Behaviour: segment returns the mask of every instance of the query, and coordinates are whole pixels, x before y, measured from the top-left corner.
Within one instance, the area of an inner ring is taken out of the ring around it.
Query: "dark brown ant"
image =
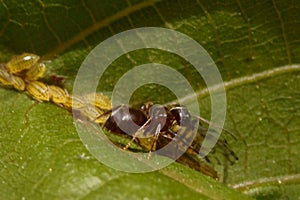
[[[125,135],[131,138],[131,141],[122,149],[128,149],[134,141],[142,147],[149,151],[149,158],[151,152],[155,151],[157,153],[161,155],[176,159],[177,162],[187,165],[190,167],[207,175],[217,178],[217,174],[215,170],[199,159],[199,154],[202,143],[206,135],[206,129],[202,127],[201,122],[202,118],[192,116],[186,107],[182,107],[178,106],[172,107],[157,106],[150,103],[142,105],[141,109],[137,109],[124,105],[117,106],[110,111],[110,116],[104,125],[106,129],[114,133]],[[238,159],[234,152],[229,147],[225,139],[221,139],[216,144],[212,151],[220,150],[220,152],[232,163]],[[206,161],[211,162],[210,156],[205,156]],[[197,123],[199,125],[197,133],[196,131]],[[159,149],[165,149],[162,151]],[[175,139],[176,141],[172,143]]]

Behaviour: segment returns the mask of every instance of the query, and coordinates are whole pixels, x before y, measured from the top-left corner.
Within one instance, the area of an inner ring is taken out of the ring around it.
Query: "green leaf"
[[[40,103],[30,99],[27,95],[7,88],[0,88],[0,149],[0,199],[93,199],[97,198],[112,199],[242,199],[253,197],[259,199],[295,199],[300,196],[299,183],[300,165],[299,161],[300,141],[299,115],[300,59],[300,3],[296,1],[277,1],[265,0],[257,2],[247,1],[175,1],[167,0],[125,1],[117,0],[112,3],[108,1],[36,1],[0,1],[0,62],[6,62],[14,55],[24,52],[31,52],[41,55],[47,66],[46,82],[50,75],[62,75],[66,78],[65,87],[70,91],[81,63],[93,47],[114,34],[137,27],[154,26],[170,28],[186,34],[201,44],[211,56],[220,70],[227,92],[227,118],[225,127],[237,135],[237,140],[228,137],[228,142],[239,157],[239,162],[231,166],[216,166],[222,179],[227,186],[177,163],[159,171],[143,174],[130,174],[114,170],[102,164],[90,155],[77,135],[72,116],[69,112],[48,102]],[[209,119],[210,107],[209,95],[201,78],[196,76],[191,65],[177,56],[155,50],[128,53],[115,61],[100,82],[99,91],[111,92],[115,84],[125,71],[143,63],[155,62],[174,67],[188,79],[198,94],[201,111],[204,117]],[[147,101],[166,102],[174,100],[174,96],[166,89],[150,86],[137,89],[131,100],[133,104],[140,104]]]

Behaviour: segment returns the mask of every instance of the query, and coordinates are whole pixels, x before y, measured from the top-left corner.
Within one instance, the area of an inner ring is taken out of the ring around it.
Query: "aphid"
[[[25,87],[25,83],[22,78],[13,75],[6,71],[6,69],[2,68],[0,68],[0,82],[5,86],[11,86],[20,91],[24,91]]]
[[[85,98],[89,104],[93,105],[103,110],[110,110],[112,107],[110,99],[106,96],[102,94],[96,93],[93,93],[85,95]]]
[[[108,117],[108,115],[103,115],[103,114],[111,109],[111,103],[110,99],[106,96],[102,94],[94,93],[93,93],[83,96],[84,97],[74,96],[68,98],[67,102],[64,103],[65,107],[71,107],[79,112],[82,116],[86,117],[90,120],[100,124],[104,124]]]
[[[69,98],[69,94],[68,94],[67,90],[66,90],[54,85],[49,85],[51,86],[48,86],[50,97],[51,100],[56,104],[62,106],[66,103],[68,98]]]
[[[102,117],[98,117],[100,116],[104,113],[104,111],[96,107],[91,105],[88,105],[79,109],[78,110],[82,115],[86,117],[91,121],[95,121],[97,123],[101,124],[105,123],[108,118],[108,116],[107,115],[103,115]]]
[[[6,63],[5,67],[6,67],[8,71],[14,74],[15,74],[22,71],[30,68],[37,63],[40,57],[34,54],[28,53],[23,53],[23,54],[13,57],[10,61]]]
[[[25,75],[25,79],[31,81],[37,80],[43,76],[45,72],[46,68],[46,66],[42,63],[37,63],[35,64],[30,68],[26,71]]]
[[[39,81],[31,81],[33,82],[29,82],[26,86],[26,89],[29,94],[36,100],[40,102],[44,101],[48,101],[50,100],[50,96],[49,89],[47,85]]]
[[[20,91],[24,91],[25,89],[25,83],[22,78],[21,78],[17,76],[12,76],[12,80],[13,86],[14,88]]]
[[[53,84],[58,85],[63,85],[65,81],[65,77],[64,76],[52,75],[48,77],[51,79],[51,80]]]
[[[125,105],[121,105],[111,110],[111,114],[103,126],[111,132],[123,135],[132,139],[123,149],[128,149],[132,142],[135,142],[149,151],[149,157],[151,152],[162,148],[167,145],[171,145],[165,151],[161,151],[160,155],[166,156],[175,159],[179,162],[187,165],[194,169],[212,177],[217,178],[217,173],[212,167],[200,160],[198,156],[206,131],[201,125],[195,137],[193,138],[195,131],[195,125],[200,122],[198,119],[193,117],[185,107],[159,107],[148,105],[141,108],[143,109],[135,109]],[[237,157],[227,144],[225,140],[221,139],[217,143],[214,149],[219,149],[228,160],[237,160]],[[210,162],[208,155],[204,158],[209,162]],[[170,143],[176,139],[175,143]],[[177,155],[183,155],[179,157],[179,159]]]
[[[71,95],[67,97],[66,102],[63,103],[64,107],[70,110],[73,109],[78,109],[82,108],[86,106],[86,103],[84,99],[83,98],[83,97],[72,95]]]
[[[12,80],[12,76],[9,72],[8,73],[6,69],[2,68],[0,68],[0,80],[1,84],[3,84],[5,86],[12,86],[13,84]]]

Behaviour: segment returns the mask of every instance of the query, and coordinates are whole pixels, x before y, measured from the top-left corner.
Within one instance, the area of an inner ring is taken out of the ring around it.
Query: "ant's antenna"
[[[237,137],[230,131],[222,127],[212,123],[204,118],[196,115],[193,116],[195,117],[201,121],[209,125],[209,126],[213,126],[214,127],[219,128],[226,132],[230,135],[236,140],[237,140]]]

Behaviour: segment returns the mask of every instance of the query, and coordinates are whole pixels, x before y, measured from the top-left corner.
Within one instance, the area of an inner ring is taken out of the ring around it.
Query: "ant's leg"
[[[149,118],[137,131],[133,134],[132,138],[123,149],[123,150],[127,150],[129,147],[131,145],[138,135],[145,127],[151,120],[153,118]]]
[[[212,123],[204,118],[199,116],[194,115],[194,117],[195,117],[201,121],[205,123],[214,127],[219,128],[226,132],[230,135],[235,139],[237,139],[237,137],[230,131],[224,128]]]
[[[113,110],[111,109],[103,113],[96,117],[93,121],[95,122],[99,119],[112,113]]]
[[[161,130],[161,126],[159,123],[158,125],[155,132],[154,139],[149,152],[148,155],[147,159],[149,160],[150,159],[152,150],[156,150],[157,141]]]

